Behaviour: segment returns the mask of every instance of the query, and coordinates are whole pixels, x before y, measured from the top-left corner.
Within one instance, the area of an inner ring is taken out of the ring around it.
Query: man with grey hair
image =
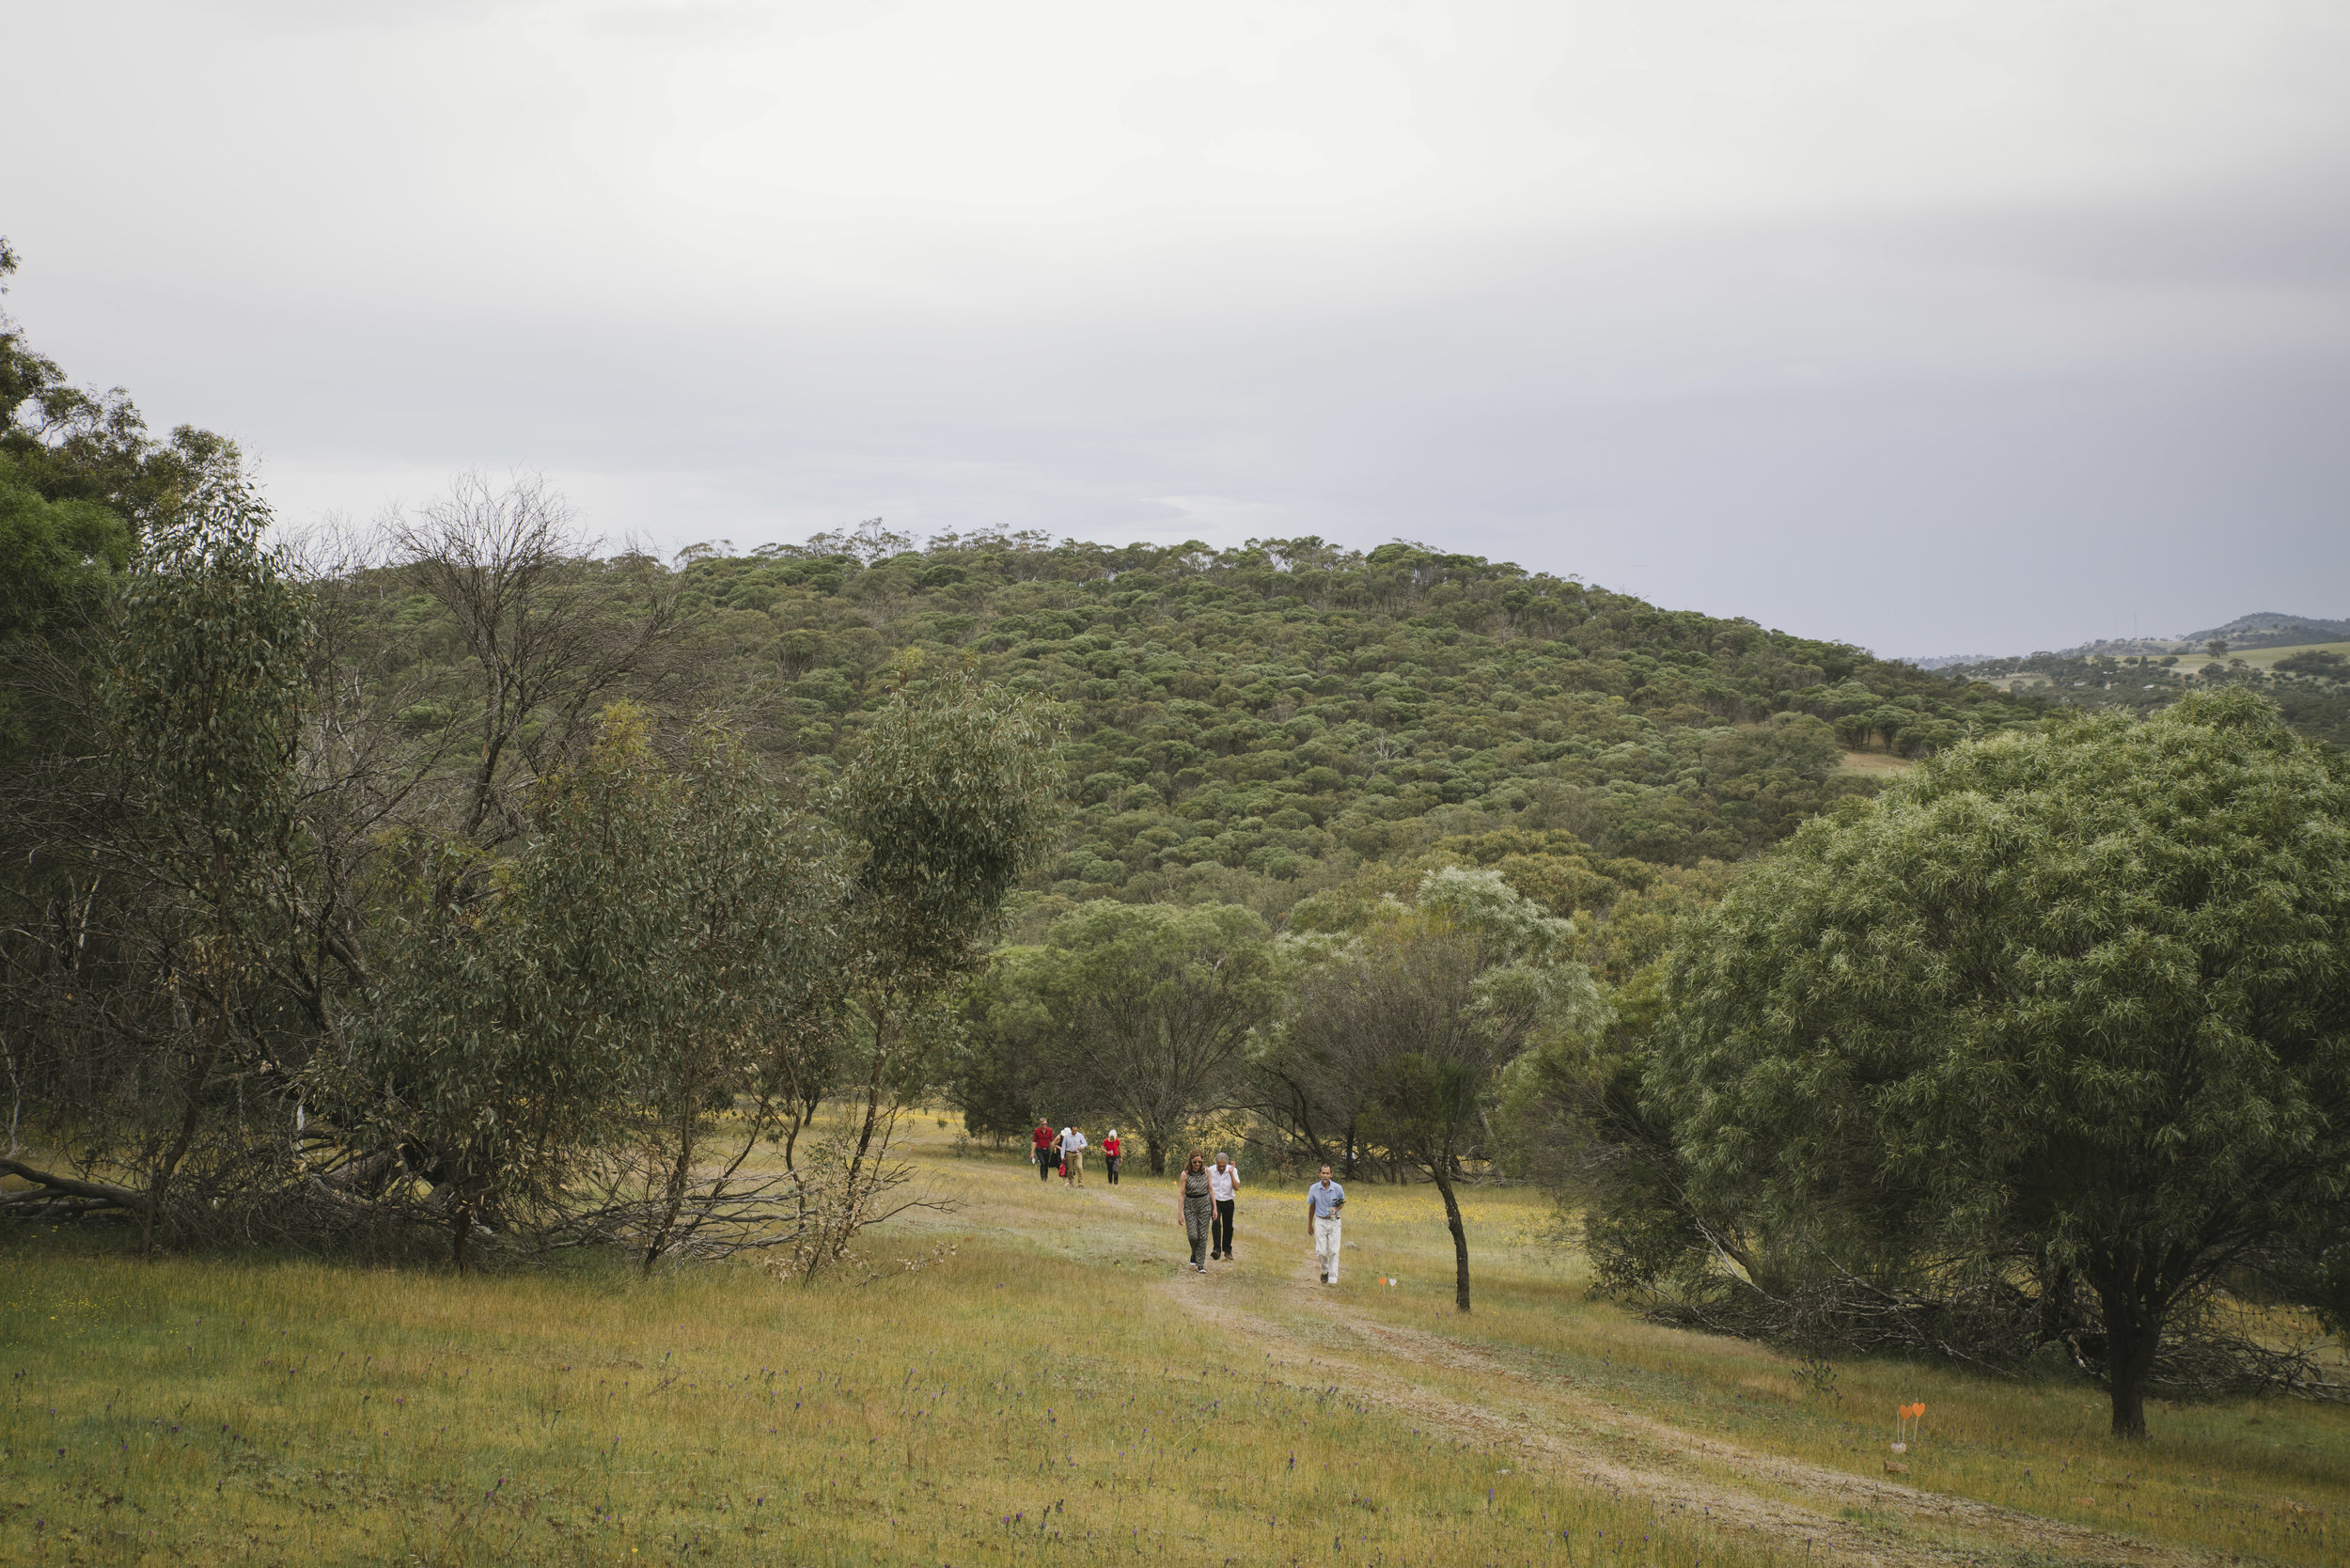
[[[1332,1180],[1331,1167],[1324,1165],[1320,1168],[1320,1181],[1308,1187],[1308,1223],[1323,1284],[1337,1285],[1342,1244],[1340,1215],[1344,1200],[1344,1188]]]
[[[1208,1173],[1214,1208],[1212,1236],[1212,1258],[1219,1256],[1229,1262],[1232,1257],[1233,1219],[1239,1174],[1228,1152],[1219,1152]]]

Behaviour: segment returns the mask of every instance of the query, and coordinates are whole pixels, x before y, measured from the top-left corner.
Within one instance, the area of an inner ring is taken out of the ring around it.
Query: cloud
[[[20,143],[0,203],[26,263],[10,306],[79,376],[131,385],[153,416],[227,429],[264,453],[287,514],[357,513],[464,465],[540,467],[609,533],[751,543],[881,513],[914,529],[1033,526],[1102,538],[1418,537],[1895,651],[2055,644],[2147,623],[2210,624],[2256,603],[2350,614],[2339,430],[2350,377],[2348,12],[2331,4],[1804,3],[1509,4],[826,4],[56,7],[10,23],[45,71],[21,79]]]

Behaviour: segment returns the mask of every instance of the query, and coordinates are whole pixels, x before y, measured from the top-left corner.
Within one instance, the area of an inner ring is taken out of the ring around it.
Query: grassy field
[[[2218,662],[2243,661],[2248,666],[2264,671],[2271,669],[2280,660],[2305,652],[2330,652],[2350,655],[2350,640],[2255,649],[2232,650]],[[2215,661],[2211,655],[2200,652],[2181,654],[2176,668],[2182,672],[2193,672]]]
[[[2350,655],[2350,640],[2268,648],[2233,650],[2216,660],[2206,652],[2184,652],[2177,655],[2175,664],[2165,667],[2165,673],[2189,677],[2213,662],[2232,663],[2239,660],[2250,668],[2269,672],[2282,659],[2305,652],[2330,652]],[[2060,684],[2044,674],[2026,673],[1991,679],[1986,682],[1999,689],[2009,691]],[[2135,666],[2125,666],[2113,679],[2125,682],[2139,673]]]
[[[1316,1283],[1298,1196],[1244,1193],[1239,1262],[1202,1278],[1174,1268],[1183,1246],[1163,1184],[1047,1186],[1011,1158],[952,1159],[930,1123],[915,1157],[962,1207],[876,1247],[877,1262],[955,1241],[948,1261],[865,1284],[780,1285],[749,1269],[685,1269],[647,1283],[603,1266],[486,1278],[264,1261],[133,1263],[89,1235],[0,1233],[0,1563],[953,1563],[1779,1564],[1908,1560],[2001,1563],[2342,1560],[2341,1511],[2350,1504],[2350,1411],[2268,1401],[2156,1409],[2153,1442],[2124,1450],[2103,1436],[2104,1402],[2069,1380],[2024,1388],[1901,1363],[1848,1364],[1821,1390],[1759,1347],[1659,1328],[1587,1296],[1575,1255],[1543,1246],[1543,1206],[1517,1192],[1471,1200],[1479,1310],[1457,1317],[1439,1209],[1425,1189],[1353,1188],[1344,1282]],[[1898,1460],[1888,1450],[1896,1404],[1926,1402],[1922,1436]]]

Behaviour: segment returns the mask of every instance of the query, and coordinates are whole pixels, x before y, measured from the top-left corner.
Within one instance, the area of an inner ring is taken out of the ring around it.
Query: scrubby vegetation
[[[934,539],[922,549],[877,525],[742,557],[698,557],[682,572],[681,602],[708,607],[710,637],[742,689],[764,695],[760,731],[780,756],[822,760],[853,735],[902,648],[976,659],[992,678],[1064,705],[1071,731],[1067,776],[1080,813],[1042,886],[1061,899],[1179,897],[1196,886],[1277,909],[1292,888],[1471,825],[1568,829],[1596,856],[1681,867],[1748,855],[1866,782],[1838,771],[1844,751],[1871,746],[1911,757],[2039,716],[2048,705],[1745,622],[1659,609],[1635,598],[1479,558],[1401,542],[1356,554],[1308,538],[1213,553],[1198,545],[1114,547],[1023,536]]]
[[[2140,1436],[2152,1397],[2283,1390],[2339,1398],[2340,1363],[2316,1348],[2350,1316],[2350,810],[2339,752],[2341,669],[2322,651],[2191,675],[2091,658],[2068,688],[2009,690],[1413,542],[1108,546],[1010,533],[916,544],[878,523],[748,554],[608,554],[539,480],[464,478],[421,509],[352,535],[279,530],[232,444],[199,431],[149,437],[122,395],[77,391],[11,329],[0,336],[0,1214],[27,1226],[112,1231],[109,1256],[219,1259],[255,1247],[370,1266],[444,1258],[459,1274],[536,1263],[550,1290],[758,1255],[776,1276],[844,1291],[886,1270],[873,1230],[960,1200],[921,1188],[901,1146],[909,1117],[949,1104],[982,1143],[1016,1137],[1041,1114],[1138,1138],[1138,1178],[1194,1139],[1228,1140],[1266,1176],[1321,1164],[1437,1198],[1447,1305],[1470,1310],[1479,1192],[1529,1183],[1612,1296],[1802,1353],[1815,1395],[1871,1353],[1971,1374],[2103,1386],[2113,1430]],[[813,1494],[863,1522],[825,1549],[872,1551],[901,1511],[946,1546],[940,1498],[868,1497],[824,1468]],[[1246,1525],[1194,1521],[1184,1538],[1240,1541],[1267,1501],[1264,1551],[1303,1552],[1297,1517],[1254,1494]],[[502,1555],[524,1538],[495,1485],[462,1549]],[[1542,1541],[1540,1500],[1474,1527],[1503,1554]],[[538,1494],[564,1529],[610,1522],[574,1477]],[[962,1378],[965,1441],[1011,1363],[979,1356]],[[1142,1496],[1173,1449],[1085,1460]],[[473,1481],[447,1464],[387,1516],[450,1504]],[[1739,1559],[1669,1530],[1649,1555]],[[1135,1366],[1168,1349],[1163,1325],[1133,1323]],[[1442,1560],[1449,1548],[1418,1526],[1381,1539]],[[1024,1538],[955,1536],[960,1552],[1016,1550]]]
[[[2229,685],[2247,685],[2269,699],[2296,732],[2339,747],[2350,745],[2350,671],[2337,649],[2287,645],[2284,652],[2272,651],[2278,639],[2273,635],[2234,645],[2218,636],[2183,652],[2122,647],[2083,649],[1945,666],[1943,672],[1956,679],[1984,682],[2065,708],[2092,712],[2116,710],[2143,715],[2167,706],[2189,692]]]

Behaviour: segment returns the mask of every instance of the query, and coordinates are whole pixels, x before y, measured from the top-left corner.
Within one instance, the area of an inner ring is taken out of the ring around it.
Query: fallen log
[[[144,1209],[145,1195],[124,1187],[70,1177],[40,1170],[10,1158],[0,1157],[0,1174],[13,1175],[53,1192],[98,1201],[102,1204],[129,1209]]]

